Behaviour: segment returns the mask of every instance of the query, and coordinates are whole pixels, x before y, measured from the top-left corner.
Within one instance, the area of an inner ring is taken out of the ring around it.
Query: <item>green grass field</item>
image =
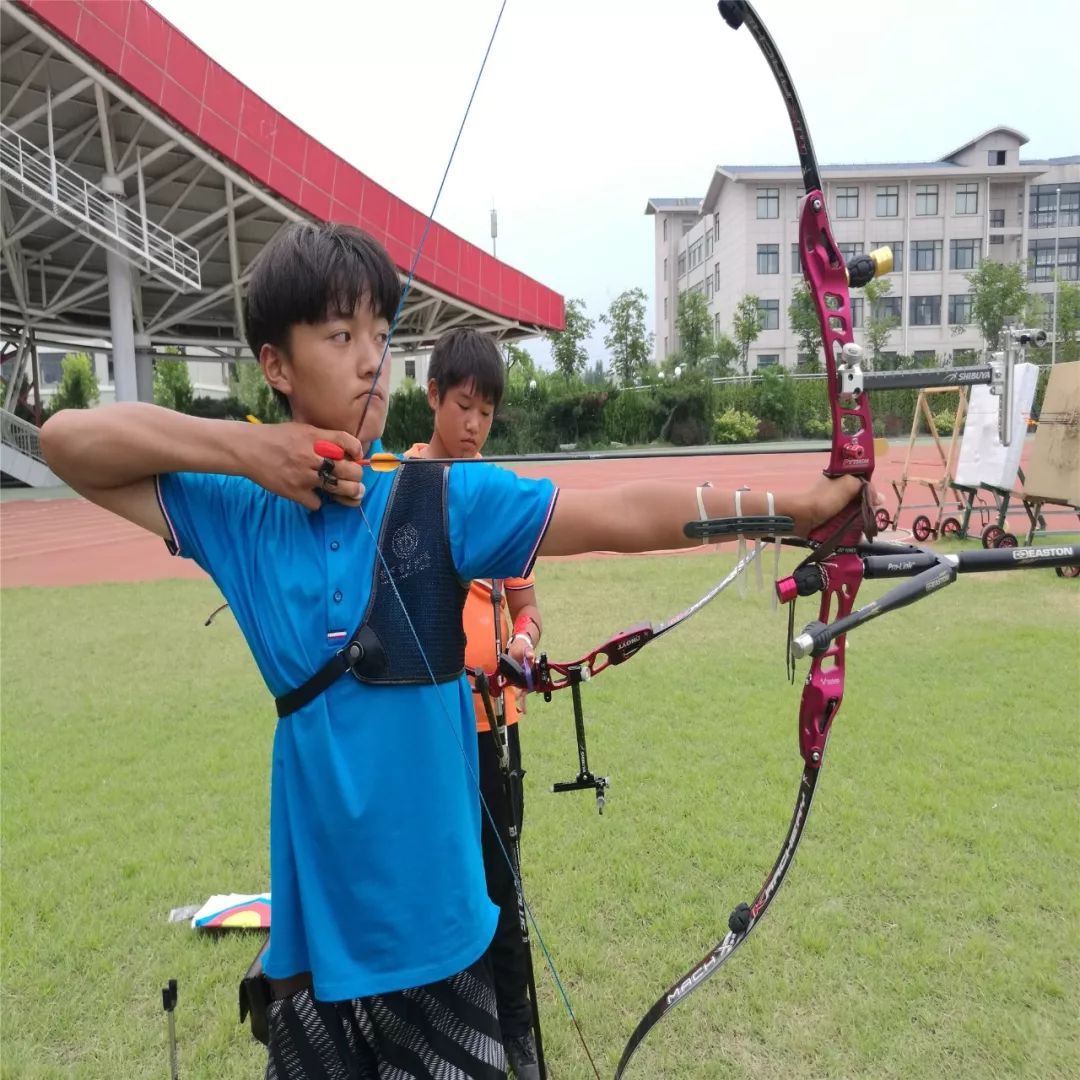
[[[1080,584],[1039,571],[965,578],[931,599],[868,625],[849,638],[848,687],[807,834],[787,884],[747,946],[650,1036],[631,1069],[640,1078],[1062,1078],[1080,1075],[1080,844]],[[168,1072],[160,986],[179,978],[178,1034],[183,1078],[261,1077],[264,1054],[237,1023],[236,985],[259,943],[248,933],[205,936],[166,921],[168,909],[226,891],[259,891],[267,886],[268,763],[274,711],[229,617],[201,626],[218,595],[208,583],[168,583],[4,592],[2,602],[3,1077],[165,1078]],[[683,628],[583,689],[591,766],[613,780],[602,819],[589,793],[550,795],[549,785],[577,773],[570,695],[532,703],[523,728],[527,802],[523,858],[526,890],[601,1070],[609,1078],[628,1034],[655,997],[723,934],[730,908],[754,895],[783,838],[801,769],[795,727],[799,690],[784,679],[784,618],[753,588],[745,598],[730,590]],[[623,624],[669,615],[697,596],[732,563],[728,555],[616,559],[540,566],[539,587],[552,657],[576,657]],[[550,1073],[557,1080],[590,1075],[547,974],[539,972]],[[799,624],[817,613],[804,601]]]

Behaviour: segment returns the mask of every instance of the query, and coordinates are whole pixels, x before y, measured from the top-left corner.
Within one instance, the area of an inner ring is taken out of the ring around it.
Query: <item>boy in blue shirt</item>
[[[473,705],[464,672],[460,606],[470,579],[527,577],[537,554],[562,555],[596,550],[641,551],[691,546],[682,525],[698,516],[731,517],[733,492],[645,481],[599,491],[559,492],[550,481],[523,479],[492,465],[413,462],[387,474],[352,461],[378,451],[386,413],[389,365],[382,362],[401,292],[396,270],[381,246],[354,228],[296,222],[282,228],[252,265],[245,303],[245,333],[270,387],[288,404],[292,422],[259,426],[201,419],[137,403],[58,413],[42,429],[42,445],[51,468],[86,498],[164,538],[174,552],[193,559],[209,573],[229,603],[278,710],[271,776],[271,885],[274,907],[270,946],[262,965],[272,985],[267,1080],[398,1077],[500,1080],[506,1069],[490,976],[481,960],[496,927],[497,910],[487,897],[481,847]],[[819,480],[808,493],[776,496],[775,513],[792,516],[801,535],[838,513],[859,491],[857,479]],[[330,464],[314,451],[317,439],[341,446],[346,459]],[[743,514],[766,514],[766,494],[743,493]]]

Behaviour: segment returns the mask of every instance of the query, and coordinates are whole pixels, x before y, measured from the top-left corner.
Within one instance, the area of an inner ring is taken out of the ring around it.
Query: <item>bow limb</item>
[[[589,679],[610,667],[620,665],[634,656],[648,644],[672,630],[696,614],[732,584],[761,553],[757,547],[749,550],[727,575],[691,604],[676,614],[659,623],[643,621],[617,633],[600,645],[576,660],[568,662],[551,661],[542,653],[535,667],[519,664],[508,656],[501,656],[497,672],[487,673],[488,684],[496,694],[510,687],[548,695]],[[769,518],[770,523],[779,523],[782,528],[790,527],[790,518]],[[703,523],[694,522],[686,527],[690,531]],[[727,524],[721,521],[704,523],[715,526]],[[717,532],[734,530],[715,528]]]
[[[872,422],[859,364],[861,350],[853,340],[849,283],[861,284],[891,267],[891,255],[879,251],[846,265],[832,234],[816,158],[799,99],[780,52],[751,4],[742,0],[719,0],[719,13],[734,30],[746,26],[770,67],[785,103],[794,135],[806,194],[800,214],[799,243],[802,269],[821,324],[833,434],[826,476],[856,475],[869,482],[874,466]],[[804,688],[799,715],[799,736],[804,768],[792,817],[778,856],[753,902],[738,905],[730,916],[728,933],[653,1004],[628,1040],[614,1077],[618,1080],[651,1029],[718,969],[751,933],[775,897],[792,864],[811,808],[832,722],[842,702],[844,683],[844,635],[839,635],[823,655],[815,657]],[[861,498],[830,521],[813,530],[808,540],[814,550],[804,565],[817,564],[810,591],[822,591],[821,623],[849,614],[862,578],[862,561],[848,550],[859,542],[866,528],[865,485]],[[792,578],[777,584],[780,600],[791,602],[800,590]]]

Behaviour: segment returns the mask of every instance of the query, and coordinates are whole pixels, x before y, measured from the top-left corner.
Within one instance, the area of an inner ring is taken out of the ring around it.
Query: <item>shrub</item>
[[[187,413],[191,411],[193,400],[193,391],[188,364],[183,360],[174,360],[158,359],[154,367],[153,389],[154,403],[181,412]]]
[[[62,371],[60,382],[52,404],[52,413],[68,408],[86,409],[98,404],[101,398],[92,360],[87,353],[69,353],[64,356],[61,363]]]
[[[382,442],[386,448],[398,452],[404,452],[417,442],[427,442],[432,434],[433,418],[425,390],[410,379],[406,379],[390,397]]]
[[[757,418],[749,413],[728,409],[716,417],[713,426],[713,439],[716,443],[723,444],[743,443],[752,441],[757,437],[759,424]]]

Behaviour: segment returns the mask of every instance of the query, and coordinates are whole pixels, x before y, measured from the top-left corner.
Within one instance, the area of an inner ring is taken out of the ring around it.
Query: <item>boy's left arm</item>
[[[578,491],[562,489],[538,554],[545,555],[569,555],[592,551],[641,552],[696,546],[701,541],[684,536],[684,525],[699,518],[696,486],[655,481],[640,481],[602,490]],[[792,517],[797,535],[806,536],[812,529],[838,514],[859,495],[861,480],[851,476],[834,479],[821,478],[805,493],[775,493],[774,514]],[[734,490],[730,487],[717,486],[700,488],[706,518],[730,518],[736,516]],[[769,514],[766,491],[743,491],[741,498],[741,512],[745,517]]]

